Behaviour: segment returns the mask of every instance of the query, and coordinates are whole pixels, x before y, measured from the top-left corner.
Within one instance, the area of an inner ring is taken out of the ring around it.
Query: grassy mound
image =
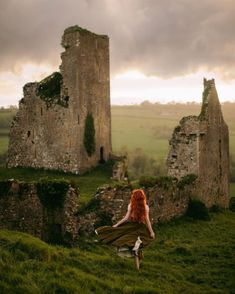
[[[0,231],[0,293],[228,293],[235,288],[234,280],[235,268],[234,246],[235,234],[234,230],[235,220],[235,214],[231,212],[211,214],[211,222],[199,221],[192,222],[182,219],[168,224],[155,227],[157,239],[150,244],[144,251],[145,256],[139,272],[134,269],[133,260],[119,258],[113,249],[107,246],[100,244],[93,239],[81,240],[77,248],[70,249],[59,246],[51,246],[27,234],[7,231]]]
[[[85,174],[81,176],[57,171],[39,169],[27,168],[12,168],[8,169],[0,166],[0,180],[5,180],[13,178],[19,180],[29,182],[38,182],[39,179],[45,179],[48,181],[53,180],[64,181],[68,181],[72,183],[76,187],[79,189],[79,202],[84,203],[91,199],[94,195],[98,187],[99,187],[105,184],[111,184],[114,182],[110,179],[112,175],[112,161],[99,165],[95,168]]]

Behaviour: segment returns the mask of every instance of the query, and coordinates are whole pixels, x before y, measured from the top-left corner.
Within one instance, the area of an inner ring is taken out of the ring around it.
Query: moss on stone
[[[92,32],[77,25],[73,25],[75,26],[71,26],[65,29],[64,34],[78,32],[83,35],[90,34],[96,35],[96,34]]]
[[[177,184],[177,187],[180,189],[184,189],[185,186],[193,184],[196,180],[197,179],[197,175],[195,174],[188,174],[188,175],[181,177]]]
[[[157,186],[162,188],[167,189],[171,188],[176,182],[177,184],[177,178],[169,176],[156,177],[142,176],[139,181],[139,185],[145,187],[145,188]]]
[[[108,225],[112,225],[112,220],[113,214],[108,211],[104,210],[101,206],[101,202],[102,202],[100,197],[94,197],[86,204],[82,206],[79,210],[77,214],[79,216],[83,216],[90,213],[95,213],[96,217],[95,216],[96,221],[94,224],[94,228],[96,228],[100,226]]]
[[[62,82],[63,84],[63,78],[60,72],[55,72],[41,81],[40,81],[37,88],[37,94],[42,100],[46,102],[48,108],[54,104],[58,104],[64,107],[68,107],[69,96],[64,97],[60,97]]]
[[[100,35],[83,28],[77,25],[76,25],[68,27],[64,30],[64,34],[72,33],[76,32],[80,32],[79,33],[84,36],[86,35],[89,35],[98,36],[102,38],[107,38],[107,35],[103,35],[103,34]],[[64,47],[63,44],[62,46]]]
[[[87,203],[86,203],[79,208],[78,215],[84,215],[91,212],[95,212],[99,210],[100,208],[100,198],[96,197],[94,197]]]
[[[208,104],[208,96],[211,89],[211,85],[209,83],[204,90],[203,92],[202,103],[201,111],[199,115],[199,119],[202,120],[204,120],[206,116]]]
[[[69,182],[65,180],[55,180],[41,179],[40,181],[36,183],[37,190],[37,194],[40,200],[40,201],[45,208],[53,210],[54,209],[63,207],[66,195],[69,188]]]

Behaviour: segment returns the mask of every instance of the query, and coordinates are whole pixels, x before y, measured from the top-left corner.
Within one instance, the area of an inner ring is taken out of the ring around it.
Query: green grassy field
[[[86,202],[92,198],[95,194],[97,188],[103,185],[111,184],[116,182],[111,180],[112,172],[112,165],[109,161],[108,163],[100,165],[95,168],[91,171],[81,176],[76,175],[72,174],[67,174],[62,172],[39,169],[25,168],[15,168],[7,169],[3,167],[0,167],[0,180],[15,179],[22,181],[30,182],[37,181],[44,178],[51,179],[64,179],[72,182],[75,186],[79,188],[79,198],[78,200],[81,205]]]
[[[112,122],[112,139],[114,152],[119,152],[125,145],[131,152],[137,148],[142,148],[145,153],[149,156],[158,159],[166,158],[169,146],[168,141],[174,128],[178,124],[180,119],[184,116],[191,115],[198,115],[200,111],[200,105],[196,104],[166,104],[168,105],[156,104],[148,105],[142,104],[144,105],[122,106],[111,106]],[[15,109],[11,110],[0,110],[0,154],[7,151],[9,125],[16,111]],[[235,159],[235,120],[234,116],[235,108],[235,103],[226,103],[222,105],[225,120],[229,126],[230,134],[230,152]]]
[[[112,138],[114,151],[118,152],[125,145],[129,150],[133,150],[136,148],[142,148],[146,154],[157,159],[162,158],[166,158],[168,150],[169,144],[168,142],[174,129],[178,124],[180,119],[184,116],[193,115],[198,115],[200,111],[199,105],[175,104],[177,105],[159,105],[127,106],[112,106]],[[230,133],[230,152],[235,159],[235,120],[234,115],[235,107],[235,103],[231,103],[231,105],[224,104],[223,107],[224,117],[229,127]]]
[[[77,247],[72,249],[56,246],[51,246],[27,234],[5,231],[0,231],[0,293],[52,293],[135,293],[184,293],[191,294],[205,293],[210,294],[221,293],[232,293],[235,288],[235,257],[234,253],[235,235],[234,227],[235,223],[235,214],[231,212],[214,213],[210,222],[200,221],[191,221],[183,219],[165,225],[155,226],[156,238],[149,246],[145,248],[143,261],[139,273],[134,268],[133,260],[119,258],[112,248],[98,243],[93,239],[87,241],[81,240]]]
[[[0,136],[0,154],[2,154],[6,152],[8,147],[8,143],[9,139],[7,134],[6,136]]]

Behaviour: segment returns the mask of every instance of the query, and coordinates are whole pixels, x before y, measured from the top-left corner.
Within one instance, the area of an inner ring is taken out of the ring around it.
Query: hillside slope
[[[168,224],[155,227],[157,238],[144,251],[145,255],[140,272],[134,270],[133,260],[119,258],[112,248],[100,244],[93,239],[80,241],[77,248],[72,249],[49,245],[27,234],[0,230],[0,293],[114,293],[226,293],[231,293],[235,288],[235,258],[234,254],[235,246],[235,214],[231,212],[214,213],[210,222],[200,221],[193,221],[182,219]]]

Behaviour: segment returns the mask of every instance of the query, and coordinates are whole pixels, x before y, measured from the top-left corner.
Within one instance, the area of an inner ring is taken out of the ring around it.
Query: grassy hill
[[[211,214],[211,221],[194,221],[184,218],[172,222],[168,224],[155,226],[156,238],[144,251],[145,255],[140,273],[134,269],[133,260],[124,260],[118,257],[112,248],[98,243],[95,238],[81,239],[75,248],[67,248],[49,245],[36,238],[23,233],[0,230],[0,293],[125,293],[232,293],[235,288],[235,258],[234,254],[235,234],[235,213],[227,211]],[[112,124],[113,146],[115,152],[127,152],[131,160],[131,165],[136,174],[151,173],[161,173],[168,146],[168,139],[180,118],[186,115],[199,113],[200,105],[193,104],[183,105],[179,104],[165,105],[143,103],[139,106],[112,106]],[[15,178],[21,180],[32,181],[42,178],[63,178],[73,181],[80,189],[80,204],[84,203],[94,195],[97,186],[110,183],[111,165],[107,163],[82,176],[60,173],[61,172],[27,169],[6,169],[0,166],[0,179]],[[4,160],[4,154],[7,148],[10,122],[15,113],[15,109],[0,110],[0,160]],[[224,117],[230,128],[230,151],[235,157],[235,121],[234,116],[235,104],[223,104]],[[231,194],[235,197],[235,182],[231,187]]]
[[[144,251],[145,256],[139,272],[134,269],[133,260],[119,258],[112,248],[95,242],[95,239],[81,240],[77,247],[72,249],[49,245],[29,235],[16,232],[0,231],[0,293],[31,293],[85,293],[178,293],[198,293],[232,293],[235,288],[235,257],[234,253],[235,235],[234,227],[235,223],[235,214],[231,212],[224,212],[211,214],[211,221],[191,221],[184,218],[171,223],[155,227],[156,239]]]

